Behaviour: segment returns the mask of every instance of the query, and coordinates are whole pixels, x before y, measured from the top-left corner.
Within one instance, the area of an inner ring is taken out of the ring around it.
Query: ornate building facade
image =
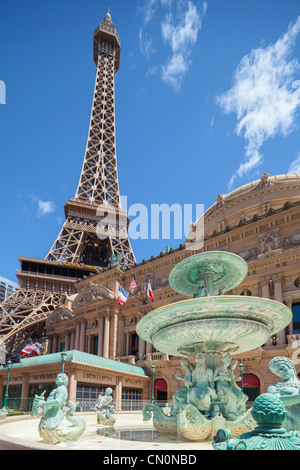
[[[224,250],[238,254],[246,260],[248,265],[248,275],[242,284],[229,294],[264,297],[285,303],[293,312],[293,322],[283,331],[260,348],[238,357],[244,366],[244,384],[250,396],[265,392],[275,378],[267,366],[272,357],[279,355],[291,357],[300,373],[299,311],[300,303],[300,175],[285,175],[275,176],[263,175],[261,179],[246,185],[224,196],[218,196],[216,202],[204,213],[205,241],[201,251]],[[175,376],[182,373],[180,359],[153,350],[152,345],[137,337],[136,328],[139,319],[156,308],[185,298],[171,289],[168,282],[168,276],[174,265],[195,252],[187,250],[184,245],[125,270],[115,266],[102,273],[91,275],[76,284],[77,294],[55,309],[47,318],[46,327],[49,353],[72,349],[142,367],[151,375],[151,366],[155,363],[155,398],[169,401],[181,385]],[[117,303],[118,288],[120,284],[128,289],[134,276],[138,286],[123,307]],[[145,296],[145,280],[148,275],[154,292],[154,303]]]
[[[88,396],[94,388],[103,389],[109,382],[113,389],[117,363],[132,367],[136,374],[129,376],[124,371],[118,373],[118,397],[141,400],[151,400],[151,367],[155,364],[155,399],[170,402],[174,393],[181,387],[181,382],[174,377],[182,374],[180,359],[154,350],[152,345],[139,338],[136,333],[137,322],[151,310],[185,298],[171,289],[167,278],[175,264],[197,252],[186,249],[187,243],[130,267],[112,266],[100,273],[92,273],[75,283],[76,293],[65,298],[47,317],[45,324],[44,361],[48,358],[58,357],[60,351],[77,351],[87,358],[95,357],[93,364],[84,364],[72,359],[66,362],[66,370],[72,372],[72,397],[83,389]],[[293,311],[293,320],[288,327],[261,347],[236,358],[244,364],[243,380],[245,392],[252,399],[260,393],[264,393],[276,379],[267,366],[274,356],[286,356],[294,361],[297,372],[300,373],[300,202],[300,175],[283,175],[270,177],[265,174],[261,178],[226,195],[218,196],[215,203],[204,213],[205,239],[201,251],[223,250],[233,252],[244,258],[248,265],[248,274],[243,283],[229,294],[255,296],[269,298],[285,304]],[[117,302],[119,284],[128,290],[134,276],[138,286],[123,306]],[[17,371],[12,370],[12,384],[20,387],[24,381],[21,364]],[[145,278],[149,276],[154,296],[153,303],[146,295]],[[35,363],[36,373],[39,369],[39,380],[45,383],[44,371],[45,365]],[[99,359],[112,360],[104,375],[103,367],[96,364]],[[0,371],[0,380],[5,381],[5,371]],[[191,238],[199,222],[192,225]],[[27,393],[31,378],[27,376]],[[86,367],[91,373],[82,373]],[[122,386],[122,377],[127,379]]]

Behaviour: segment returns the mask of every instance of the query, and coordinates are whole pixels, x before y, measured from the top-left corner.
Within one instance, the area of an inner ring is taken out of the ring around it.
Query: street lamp
[[[62,369],[62,373],[64,373],[64,364],[66,360],[67,356],[67,353],[64,351],[61,352]]]
[[[152,375],[152,396],[151,403],[155,404],[154,403],[154,378],[155,368],[155,364],[153,363],[151,367]]]
[[[9,360],[8,360],[6,365],[7,369],[7,375],[6,390],[4,398],[4,403],[2,409],[3,410],[7,410],[8,408],[7,404],[8,402],[8,393],[9,381],[10,371],[12,364],[13,363]]]
[[[244,366],[242,362],[240,362],[239,367],[240,372],[241,376],[241,389],[243,393],[243,374]]]

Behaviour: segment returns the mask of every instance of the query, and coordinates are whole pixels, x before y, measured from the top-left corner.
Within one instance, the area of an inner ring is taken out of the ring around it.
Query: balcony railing
[[[153,362],[154,361],[168,361],[172,359],[169,355],[164,353],[159,352],[155,352],[153,353],[147,353],[143,355],[140,357],[138,357],[134,355],[123,356],[116,358],[121,362],[135,365],[140,360]]]

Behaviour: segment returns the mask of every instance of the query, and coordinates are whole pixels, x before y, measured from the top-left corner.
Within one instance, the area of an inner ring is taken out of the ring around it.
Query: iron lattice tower
[[[121,210],[116,153],[115,124],[115,74],[119,68],[121,43],[109,13],[94,31],[94,60],[97,66],[97,71],[87,145],[79,182],[74,201],[70,200],[65,207],[66,220],[61,231],[46,258],[47,260],[72,262],[100,266],[107,266],[112,256],[117,256],[122,266],[129,266],[134,264],[135,260],[128,236],[129,219],[126,213]]]
[[[19,280],[19,289],[0,305],[0,342],[5,342],[7,352],[18,352],[28,339],[43,335],[44,324],[50,314],[71,295],[76,292],[75,284],[83,275],[97,272],[99,266],[104,268],[112,264],[113,257],[120,267],[126,268],[134,264],[135,260],[128,236],[129,219],[125,211],[121,210],[116,153],[115,126],[115,74],[119,68],[121,44],[109,12],[94,32],[94,60],[97,66],[97,71],[87,144],[81,173],[75,197],[64,206],[66,219],[60,232],[52,247],[44,260],[20,257],[21,269],[17,276]]]

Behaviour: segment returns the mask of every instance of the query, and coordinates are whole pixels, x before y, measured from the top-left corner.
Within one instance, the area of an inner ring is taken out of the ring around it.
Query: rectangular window
[[[81,411],[85,412],[92,411],[95,405],[98,400],[98,396],[108,388],[108,386],[100,385],[95,385],[79,383],[77,386],[76,399],[79,403],[75,411]],[[112,396],[114,397],[114,393]]]
[[[142,390],[140,389],[131,389],[123,388],[122,391],[122,410],[124,411],[141,410],[142,408]]]
[[[293,320],[293,333],[296,334],[300,334],[300,302],[299,304],[295,304],[292,306]]]
[[[94,336],[93,339],[93,354],[96,355],[98,354],[98,344],[99,340],[98,336]]]

